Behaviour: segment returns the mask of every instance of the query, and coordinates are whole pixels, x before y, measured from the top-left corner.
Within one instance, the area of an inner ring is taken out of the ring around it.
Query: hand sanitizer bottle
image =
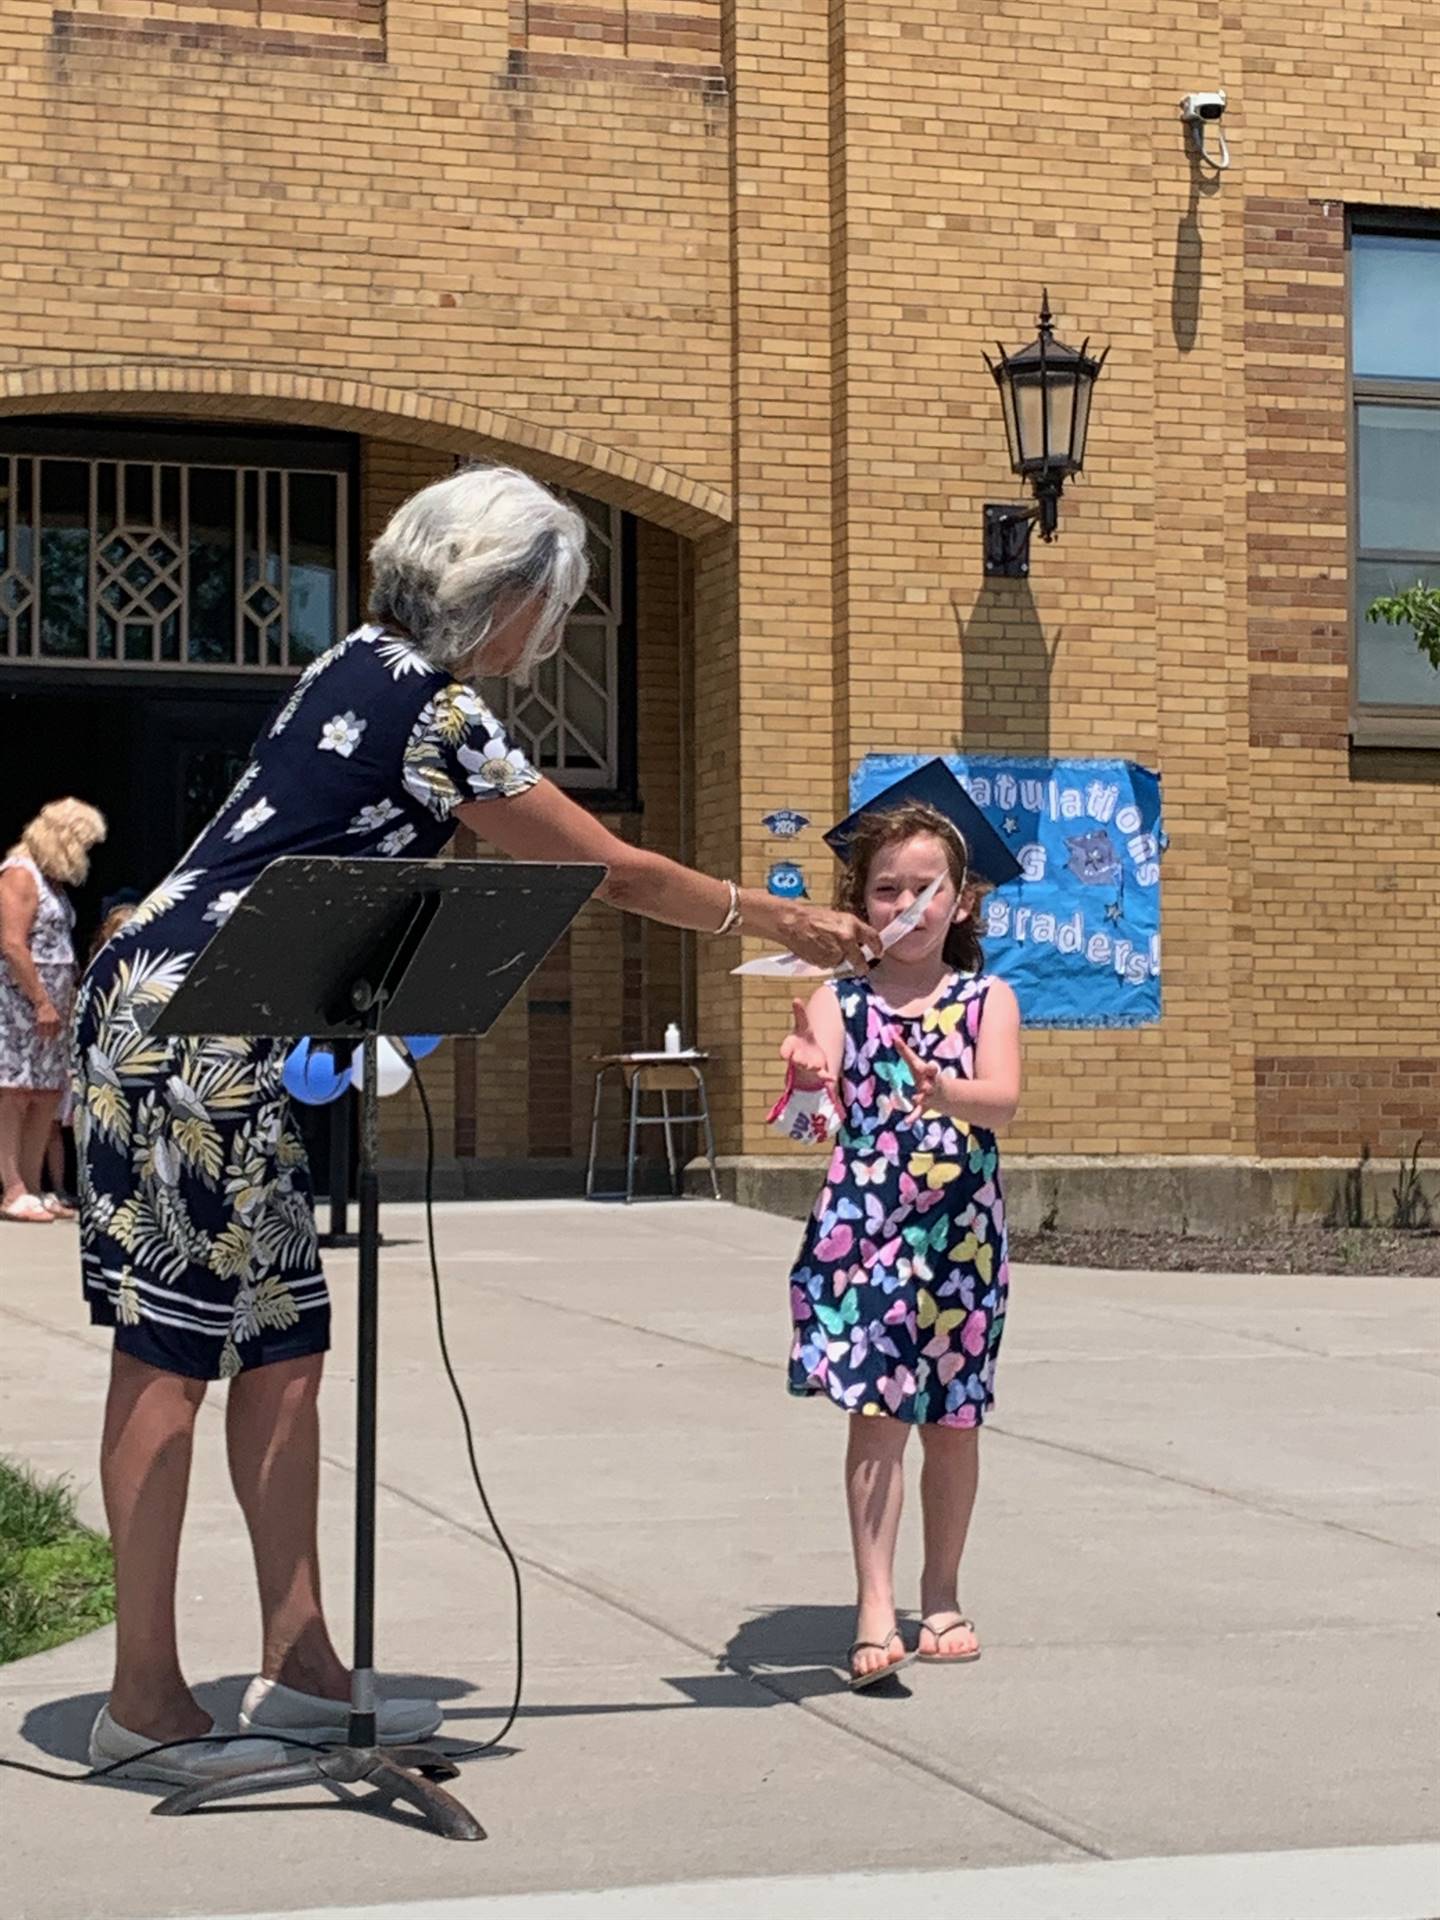
[[[681,1050],[681,1037],[678,1025],[672,1021],[666,1027],[664,1039],[664,1051],[668,1054],[678,1054]]]

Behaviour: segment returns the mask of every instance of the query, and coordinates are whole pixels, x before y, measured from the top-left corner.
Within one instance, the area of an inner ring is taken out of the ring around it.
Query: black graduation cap
[[[914,802],[926,803],[945,817],[960,833],[968,851],[970,871],[998,887],[1019,878],[1024,870],[942,759],[937,756],[904,776],[867,801],[824,835],[825,841],[842,861],[848,856],[850,842],[863,816]]]

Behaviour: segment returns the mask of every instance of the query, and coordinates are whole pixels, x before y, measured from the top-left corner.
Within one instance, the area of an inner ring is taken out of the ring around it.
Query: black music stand
[[[308,856],[279,859],[261,873],[154,1024],[156,1036],[194,1035],[369,1040],[364,1052],[358,1189],[359,1253],[354,1608],[351,1710],[346,1745],[264,1769],[177,1791],[155,1806],[158,1814],[185,1814],[209,1802],[305,1784],[322,1784],[347,1801],[346,1785],[374,1785],[383,1808],[405,1800],[446,1838],[477,1840],[486,1836],[473,1815],[436,1782],[457,1776],[454,1764],[425,1746],[377,1748],[373,1638],[376,1501],[376,1394],[378,1319],[377,1035],[485,1033],[590,897],[606,871],[600,866],[442,860],[414,861]]]

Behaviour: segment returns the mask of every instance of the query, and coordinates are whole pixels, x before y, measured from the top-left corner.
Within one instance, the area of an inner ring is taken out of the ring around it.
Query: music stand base
[[[323,1754],[308,1754],[296,1761],[242,1773],[174,1791],[152,1809],[155,1814],[165,1816],[187,1814],[211,1803],[299,1786],[322,1785],[360,1809],[386,1812],[397,1799],[417,1810],[431,1830],[450,1840],[479,1841],[488,1837],[472,1813],[436,1782],[458,1777],[458,1769],[442,1755],[424,1747],[379,1748],[346,1746]],[[376,1790],[371,1798],[357,1801],[343,1789],[352,1785],[369,1785]]]

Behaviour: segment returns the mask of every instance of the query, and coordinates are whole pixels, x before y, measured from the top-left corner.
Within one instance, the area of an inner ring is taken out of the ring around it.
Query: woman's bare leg
[[[921,1590],[921,1618],[935,1620],[940,1627],[961,1617],[958,1594],[959,1570],[978,1487],[978,1428],[965,1429],[930,1425],[920,1428],[924,1458],[921,1480],[924,1550]],[[922,1627],[919,1650],[957,1655],[975,1649],[975,1636],[965,1629],[937,1635]]]
[[[909,1424],[891,1418],[851,1415],[845,1470],[847,1500],[857,1580],[857,1620],[855,1640],[877,1642],[885,1651],[864,1650],[856,1654],[852,1668],[859,1675],[892,1663],[901,1649],[889,1640],[895,1626],[894,1559],[903,1502],[903,1456],[910,1429]]]
[[[102,1443],[101,1478],[115,1561],[116,1599],[116,1657],[109,1709],[120,1726],[159,1741],[205,1734],[211,1718],[195,1700],[181,1672],[176,1637],[175,1596],[179,1544],[187,1497],[195,1418],[205,1393],[205,1382],[166,1372],[118,1351],[113,1356]]]
[[[23,1140],[25,1119],[31,1095],[27,1089],[0,1089],[0,1204],[8,1206],[27,1192],[23,1170]]]
[[[63,1128],[53,1119],[47,1137],[44,1159],[44,1169],[51,1191],[58,1196],[66,1193],[66,1155]]]
[[[227,1440],[232,1481],[250,1532],[262,1612],[261,1675],[303,1692],[343,1701],[349,1696],[350,1674],[334,1648],[323,1614],[317,1539],[319,1451],[318,1394],[324,1358],[321,1354],[262,1366],[232,1379],[227,1406]]]
[[[52,1124],[59,1105],[60,1090],[31,1093],[23,1122],[20,1152],[20,1170],[28,1192],[38,1195],[42,1192],[44,1164]]]

